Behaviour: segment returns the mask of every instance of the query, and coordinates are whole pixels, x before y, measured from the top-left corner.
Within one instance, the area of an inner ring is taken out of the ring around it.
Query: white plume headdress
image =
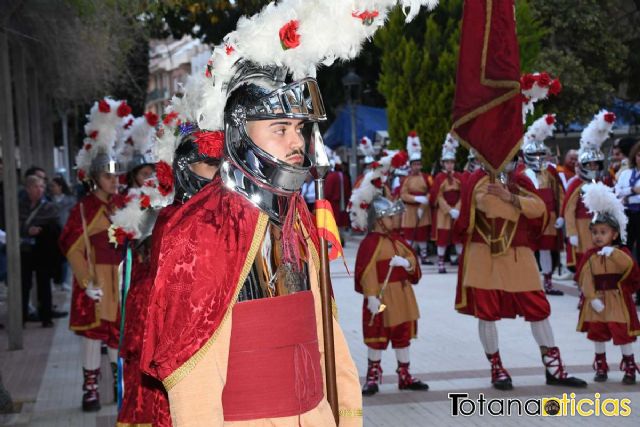
[[[617,227],[622,243],[626,243],[626,228],[628,219],[624,211],[624,206],[621,200],[616,197],[613,188],[607,186],[600,182],[584,185],[582,199],[585,206],[593,216],[592,223],[599,222],[604,222]]]
[[[581,134],[579,152],[594,151],[599,152],[603,143],[607,140],[612,130],[616,118],[615,114],[604,109],[595,115],[593,119],[584,129]]]
[[[456,153],[459,143],[450,133],[448,133],[443,144],[442,149],[441,156],[441,160],[456,160]]]
[[[421,160],[422,156],[421,155],[422,149],[421,142],[419,137],[415,131],[409,131],[406,142],[406,150],[409,157],[409,161]]]
[[[523,123],[526,123],[526,119],[527,115],[533,113],[535,103],[546,98],[550,95],[556,95],[561,91],[562,87],[559,79],[552,79],[547,72],[537,72],[533,73],[528,73],[521,76],[521,90],[523,97],[523,108],[522,112],[523,116]]]

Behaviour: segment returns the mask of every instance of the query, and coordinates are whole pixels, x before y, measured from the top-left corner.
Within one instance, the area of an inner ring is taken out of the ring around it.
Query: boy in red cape
[[[465,236],[465,246],[459,271],[456,298],[456,308],[460,313],[478,317],[480,340],[491,366],[491,381],[495,389],[508,390],[513,388],[511,377],[503,366],[500,357],[496,322],[501,319],[522,316],[530,323],[533,335],[540,348],[547,384],[575,387],[585,387],[587,383],[574,377],[569,377],[561,360],[559,350],[556,346],[549,321],[550,307],[542,288],[534,255],[531,247],[533,238],[538,235],[546,223],[545,206],[530,180],[525,176],[516,172],[517,162],[517,157],[505,167],[504,179],[506,184],[499,182],[491,183],[485,170],[479,170],[472,174],[463,188],[461,213],[455,227]]]
[[[622,354],[620,368],[624,373],[622,382],[629,385],[636,384],[636,372],[640,371],[634,359],[632,344],[640,333],[640,325],[632,294],[640,288],[640,271],[629,250],[621,245],[626,239],[627,218],[622,204],[609,187],[601,183],[587,185],[583,199],[585,204],[594,217],[590,225],[594,247],[585,253],[577,267],[576,277],[585,299],[581,306],[577,330],[587,333],[587,338],[595,343],[595,358],[593,366],[596,372],[594,380],[600,383],[607,380],[609,370],[606,358],[606,342],[612,340],[614,345],[620,346]]]

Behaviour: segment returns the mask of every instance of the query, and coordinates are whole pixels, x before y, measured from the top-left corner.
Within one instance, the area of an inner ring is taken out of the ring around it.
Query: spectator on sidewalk
[[[53,314],[50,282],[52,277],[55,260],[51,256],[51,249],[55,247],[60,233],[60,227],[58,223],[58,210],[55,204],[48,202],[44,195],[45,189],[45,181],[38,176],[32,175],[25,180],[25,188],[26,198],[19,200],[19,216],[21,245],[20,243],[23,293],[22,297],[23,323],[28,319],[28,305],[30,292],[32,285],[32,274],[36,273],[39,318],[44,328],[53,326],[52,318]],[[64,313],[56,313],[57,316]]]
[[[55,176],[52,180],[49,186],[52,202],[57,206],[59,214],[58,221],[60,229],[64,228],[71,210],[75,205],[77,200],[72,194],[68,184],[62,176]],[[55,254],[56,260],[53,278],[54,283],[63,290],[71,291],[71,286],[67,283],[70,276],[70,270],[66,259],[59,249],[55,244]]]

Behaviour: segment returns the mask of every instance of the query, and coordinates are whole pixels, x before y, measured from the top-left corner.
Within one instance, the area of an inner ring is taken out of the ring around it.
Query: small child
[[[595,343],[595,358],[593,366],[596,373],[593,381],[602,382],[607,380],[608,365],[606,360],[605,343],[610,340],[621,347],[622,357],[620,368],[624,373],[623,384],[636,384],[636,371],[640,371],[634,360],[632,344],[640,333],[640,324],[632,298],[633,292],[640,288],[640,270],[628,249],[619,245],[626,240],[626,227],[627,221],[621,201],[617,199],[610,188],[601,183],[587,185],[583,197],[583,202],[593,217],[590,227],[594,247],[585,253],[577,267],[576,278],[584,296],[584,302],[581,306],[577,331],[587,332],[587,338]]]

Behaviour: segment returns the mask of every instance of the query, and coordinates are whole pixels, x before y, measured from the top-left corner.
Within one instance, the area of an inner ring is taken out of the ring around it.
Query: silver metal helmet
[[[323,143],[317,122],[327,119],[319,88],[315,79],[306,78],[286,84],[285,79],[287,74],[285,69],[278,67],[260,67],[248,61],[236,64],[236,73],[229,83],[229,94],[225,110],[225,159],[221,166],[221,176],[225,184],[251,201],[267,214],[277,223],[282,223],[288,208],[288,199],[299,191],[314,164],[314,158],[308,154],[314,151],[314,146]],[[301,165],[290,164],[277,158],[259,147],[250,137],[247,127],[248,122],[275,119],[291,119],[303,121],[302,135],[305,141],[304,160]]]
[[[135,150],[131,158],[126,165],[126,172],[129,173],[134,171],[134,170],[143,166],[150,165],[154,164],[155,162],[143,153],[137,150]]]
[[[580,178],[586,181],[593,181],[601,178],[604,170],[604,165],[605,155],[601,150],[592,148],[580,149],[578,156],[578,163],[577,167]],[[598,165],[598,170],[592,170],[588,168],[588,164],[595,161]]]
[[[522,150],[525,164],[531,169],[536,172],[538,172],[544,169],[546,165],[546,159],[548,152],[546,145],[541,141],[530,139],[524,143]]]
[[[114,157],[104,150],[101,150],[92,158],[89,173],[92,178],[97,178],[100,173],[105,172],[113,174],[118,174],[122,173],[122,167],[120,163]]]
[[[398,214],[399,205],[380,195],[377,195],[372,201],[369,206],[368,211],[368,224],[369,230],[373,230],[378,219],[386,217],[390,217]],[[402,206],[402,211],[404,211],[404,203]]]

